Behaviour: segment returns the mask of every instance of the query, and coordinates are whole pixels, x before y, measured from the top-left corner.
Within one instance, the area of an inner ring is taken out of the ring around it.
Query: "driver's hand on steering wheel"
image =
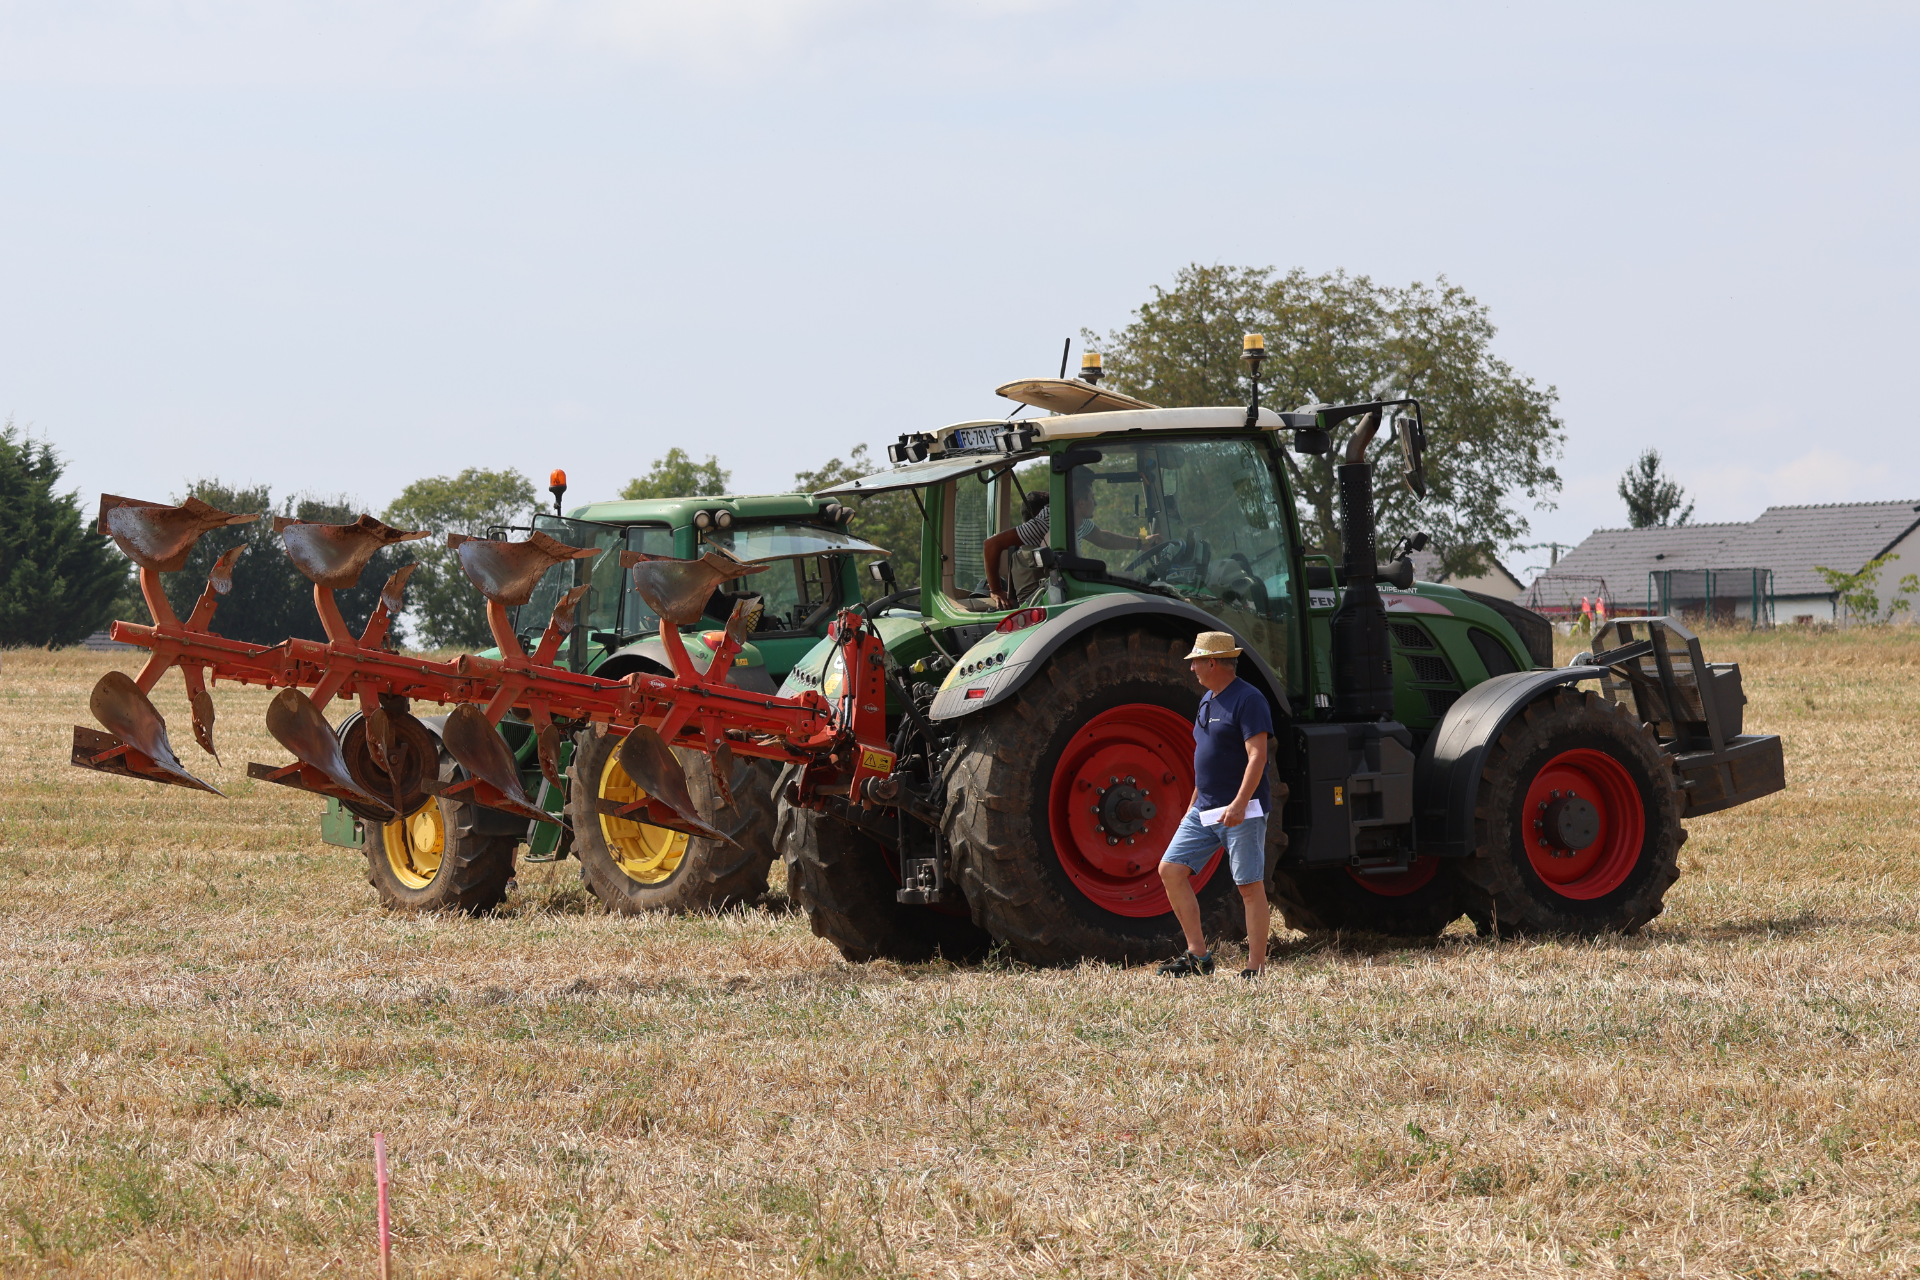
[[[1151,549],[1164,543],[1168,540],[1166,535],[1156,532],[1145,535],[1139,539],[1139,545],[1142,550]]]

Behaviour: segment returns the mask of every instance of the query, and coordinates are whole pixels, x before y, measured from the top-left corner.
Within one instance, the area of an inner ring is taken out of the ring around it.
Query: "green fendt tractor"
[[[894,770],[802,808],[783,785],[778,842],[811,925],[852,959],[973,956],[997,944],[1027,962],[1144,961],[1175,953],[1182,942],[1155,868],[1193,792],[1191,721],[1201,692],[1182,659],[1200,630],[1230,631],[1244,648],[1239,672],[1270,700],[1276,725],[1268,893],[1294,928],[1432,936],[1465,912],[1485,929],[1587,933],[1636,929],[1661,912],[1688,818],[1748,801],[1785,785],[1780,739],[1743,733],[1738,666],[1706,663],[1697,640],[1671,619],[1616,621],[1581,665],[1553,668],[1550,625],[1533,613],[1489,596],[1413,580],[1409,544],[1390,560],[1376,553],[1370,445],[1389,418],[1415,492],[1424,495],[1422,406],[1410,399],[1273,412],[1254,406],[1161,409],[1069,379],[1040,379],[1001,388],[1002,395],[1055,411],[1041,419],[978,421],[899,439],[892,470],[824,491],[826,499],[912,489],[925,514],[918,610],[896,596],[867,611],[886,646]],[[1341,434],[1342,564],[1302,548],[1284,453],[1328,454]],[[1195,879],[1209,936],[1238,936],[1238,898],[1220,855]],[[854,684],[826,643],[793,669],[784,688],[841,697]],[[1035,492],[1048,496],[1050,538],[1031,550],[1012,537]],[[989,552],[1012,601],[987,591]]]
[[[369,880],[387,906],[404,910],[485,910],[503,898],[521,844],[528,863],[578,856],[586,885],[611,911],[702,910],[753,900],[765,892],[772,857],[776,768],[743,756],[734,763],[729,798],[717,794],[710,770],[686,758],[688,785],[705,821],[731,838],[721,842],[601,814],[595,801],[630,803],[641,795],[614,755],[619,740],[584,724],[562,738],[548,778],[530,725],[510,713],[499,726],[520,767],[522,786],[537,807],[568,821],[535,822],[472,804],[432,799],[403,819],[384,823],[330,800],[321,831],[329,842],[365,850]],[[751,641],[734,660],[731,683],[767,694],[820,639],[836,612],[861,598],[857,556],[883,553],[844,531],[853,511],[834,500],[789,494],[606,502],[577,507],[569,516],[539,515],[527,526],[493,534],[523,538],[534,531],[601,555],[555,566],[511,618],[529,650],[562,596],[576,586],[589,587],[558,665],[610,678],[640,672],[671,674],[656,618],[626,581],[619,552],[692,558],[711,545],[770,568],[738,582],[736,595],[718,590],[706,611],[708,625],[683,629],[684,644],[697,663],[707,663],[738,597],[756,597],[762,609]],[[367,750],[362,719],[356,712],[338,727],[343,751],[350,760]],[[443,778],[451,780],[454,764],[441,750]],[[445,717],[422,718],[437,735]]]

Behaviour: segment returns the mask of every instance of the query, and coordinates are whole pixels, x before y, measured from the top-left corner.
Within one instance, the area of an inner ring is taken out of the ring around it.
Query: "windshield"
[[[841,531],[809,524],[789,523],[749,524],[736,523],[730,528],[710,531],[702,535],[703,541],[719,547],[744,560],[767,560],[796,556],[807,556],[830,552],[886,555],[885,550]]]
[[[1072,468],[1065,485],[1074,507],[1071,520],[1052,522],[1053,546],[1102,563],[1109,578],[1165,588],[1226,622],[1262,652],[1283,679],[1293,667],[1293,586],[1287,524],[1278,500],[1282,490],[1271,455],[1255,439],[1233,439],[1127,443],[1099,441],[1100,461]]]
[[[811,632],[823,626],[841,603],[842,557],[838,555],[799,556],[772,561],[767,571],[739,579],[716,591],[705,609],[707,617],[722,624],[730,614],[736,599],[758,595],[763,603],[763,613],[754,634]]]
[[[721,548],[742,559],[769,563],[767,571],[734,581],[711,597],[705,612],[715,622],[724,622],[737,598],[756,595],[762,599],[763,613],[755,635],[811,633],[821,628],[842,603],[844,567],[848,556],[866,554],[886,555],[883,549],[838,530],[810,524],[791,523],[735,524],[727,529],[702,534],[704,542]]]

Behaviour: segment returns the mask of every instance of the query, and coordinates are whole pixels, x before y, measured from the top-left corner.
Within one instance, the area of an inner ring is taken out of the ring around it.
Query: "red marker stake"
[[[378,1228],[379,1272],[381,1280],[390,1280],[391,1272],[390,1241],[390,1222],[388,1192],[389,1178],[387,1164],[384,1132],[374,1134],[374,1145],[378,1202]]]

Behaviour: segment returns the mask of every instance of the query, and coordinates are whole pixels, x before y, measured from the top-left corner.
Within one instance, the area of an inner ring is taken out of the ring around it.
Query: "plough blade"
[[[757,629],[764,615],[765,601],[761,595],[737,600],[729,616],[725,631],[733,647],[737,649],[745,646],[749,636]]]
[[[197,744],[217,762],[219,758],[214,743],[212,732],[216,717],[215,705],[209,691],[202,686],[191,690],[189,697],[192,716],[192,725]]]
[[[441,737],[447,751],[470,777],[466,782],[428,787],[444,797],[471,791],[477,803],[536,821],[566,825],[563,815],[545,812],[534,806],[522,787],[513,753],[483,713],[471,704],[461,704],[448,717]]]
[[[164,718],[131,677],[115,670],[103,675],[90,694],[89,707],[96,720],[108,730],[106,734],[76,726],[72,763],[105,772],[190,787],[221,795],[225,794],[187,771],[177,759],[168,740]]]
[[[139,567],[164,572],[181,570],[199,538],[212,529],[256,521],[259,514],[237,514],[221,511],[193,497],[176,507],[110,495],[102,495],[98,531],[113,538],[118,547]]]
[[[679,821],[664,821],[656,824],[735,844],[729,836],[706,823],[700,816],[690,794],[684,769],[656,730],[643,725],[628,733],[618,753],[619,765],[651,801],[666,806]]]
[[[447,539],[469,580],[489,600],[508,607],[516,607],[527,603],[540,579],[552,566],[569,560],[591,558],[600,554],[596,548],[574,548],[536,530],[526,542],[492,541],[452,533]]]
[[[273,528],[280,534],[290,559],[305,576],[322,588],[340,590],[353,588],[371,557],[390,544],[428,537],[430,530],[406,531],[395,529],[365,514],[350,524],[330,524],[309,522],[287,517],[274,517]]]
[[[269,705],[265,720],[270,734],[296,758],[297,766],[276,767],[250,763],[248,776],[348,800],[356,800],[391,815],[393,807],[355,782],[346,764],[332,727],[304,691],[294,688],[283,689]]]
[[[727,808],[734,808],[736,804],[731,788],[731,778],[735,763],[731,745],[723,741],[708,757],[709,770],[720,804]]]
[[[722,583],[768,570],[768,564],[743,561],[717,548],[711,548],[697,560],[682,560],[629,551],[621,552],[621,564],[631,568],[633,585],[649,608],[665,622],[676,627],[693,625],[699,621],[714,589]]]

